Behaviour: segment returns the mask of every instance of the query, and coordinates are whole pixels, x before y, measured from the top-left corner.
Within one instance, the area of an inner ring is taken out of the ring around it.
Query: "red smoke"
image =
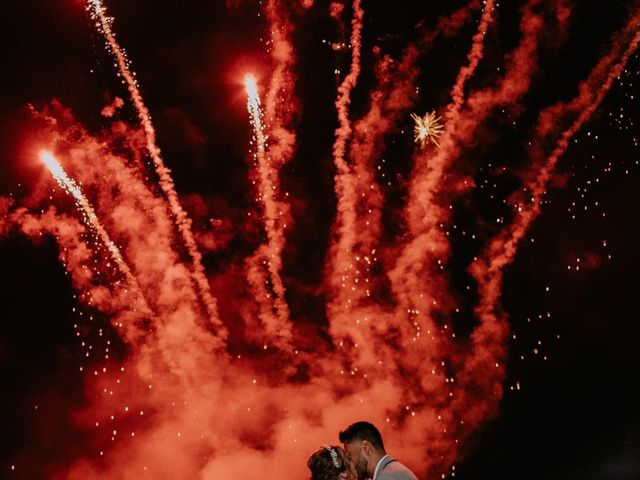
[[[228,241],[193,231],[156,144],[154,127],[127,59],[117,43],[103,11],[94,12],[138,112],[140,127],[115,120],[103,132],[91,133],[61,103],[30,110],[42,144],[33,151],[48,147],[87,195],[108,237],[117,245],[148,304],[148,310],[131,308],[134,292],[122,271],[115,268],[101,237],[72,210],[66,211],[64,191],[50,197],[53,181],[37,184],[24,204],[0,197],[0,236],[15,228],[32,239],[53,235],[59,245],[59,258],[70,274],[81,307],[105,314],[127,349],[126,359],[87,365],[85,409],[73,413],[77,428],[92,433],[83,457],[57,471],[55,479],[213,478],[274,479],[305,476],[305,458],[322,443],[334,441],[339,430],[354,420],[365,418],[379,425],[389,449],[422,476],[442,475],[457,461],[468,437],[494,415],[502,394],[508,320],[500,304],[503,271],[538,214],[546,186],[570,140],[597,108],[640,41],[637,14],[613,40],[613,45],[578,88],[576,99],[542,110],[533,135],[532,157],[522,177],[526,194],[514,201],[514,219],[491,239],[469,269],[476,282],[478,325],[468,339],[458,341],[448,327],[455,296],[445,269],[452,248],[444,227],[451,223],[449,202],[466,194],[473,184],[455,172],[459,158],[472,147],[482,125],[497,107],[516,107],[531,87],[546,26],[551,21],[563,33],[568,15],[566,5],[545,17],[544,0],[529,0],[521,10],[520,39],[508,56],[503,75],[491,86],[472,90],[468,83],[483,58],[486,35],[494,20],[494,1],[487,0],[465,61],[450,92],[450,103],[441,107],[446,122],[440,149],[432,145],[415,153],[402,218],[405,228],[401,238],[385,239],[381,218],[386,199],[374,173],[388,134],[397,133],[415,103],[421,56],[437,35],[455,36],[479,7],[477,0],[444,19],[414,45],[407,45],[398,61],[380,56],[366,114],[353,120],[348,107],[359,76],[364,12],[358,0],[352,8],[351,66],[336,94],[337,128],[333,150],[337,204],[323,287],[329,299],[326,314],[331,338],[319,339],[311,348],[297,349],[293,318],[264,314],[278,312],[277,301],[286,306],[286,282],[279,277],[291,214],[287,197],[280,187],[281,169],[295,156],[297,112],[294,37],[295,28],[284,0],[269,0],[266,5],[273,73],[265,95],[262,157],[260,195],[273,191],[261,205],[264,240],[252,255],[217,276],[212,290],[197,249]],[[240,327],[218,313],[214,290],[224,304],[246,323]],[[145,161],[150,156],[160,183],[150,180]],[[332,16],[344,15],[338,3],[332,3]],[[103,111],[108,118],[120,104],[115,102]],[[550,153],[543,148],[551,142],[556,144]],[[230,340],[247,348],[230,348]],[[311,9],[313,1],[296,2]]]

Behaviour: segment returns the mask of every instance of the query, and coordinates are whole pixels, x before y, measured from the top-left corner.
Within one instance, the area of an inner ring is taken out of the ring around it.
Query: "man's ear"
[[[366,440],[363,440],[362,443],[363,448],[368,455],[370,455],[372,451],[372,444]]]

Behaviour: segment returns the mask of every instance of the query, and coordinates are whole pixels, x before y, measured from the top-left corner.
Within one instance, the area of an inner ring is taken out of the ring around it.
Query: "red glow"
[[[131,478],[230,478],[270,480],[305,477],[305,459],[322,441],[334,441],[340,428],[363,417],[379,425],[390,450],[421,475],[439,476],[459,459],[466,440],[496,413],[502,395],[509,324],[500,304],[504,268],[512,262],[521,242],[540,211],[540,203],[558,161],[574,135],[590,117],[639,43],[635,15],[582,84],[574,101],[556,104],[540,112],[534,135],[531,161],[523,181],[531,200],[520,199],[512,223],[500,229],[468,267],[477,289],[476,327],[467,341],[458,341],[448,327],[456,302],[445,268],[453,247],[445,227],[452,223],[449,205],[474,187],[472,179],[456,170],[456,163],[474,142],[482,125],[495,109],[519,104],[530,89],[547,21],[567,22],[566,5],[554,16],[544,15],[541,0],[529,0],[521,11],[520,36],[500,77],[489,86],[473,88],[469,82],[484,55],[486,33],[494,21],[494,0],[486,1],[466,59],[450,89],[449,102],[438,108],[445,120],[439,143],[414,152],[403,205],[396,214],[403,220],[403,235],[384,240],[383,212],[387,198],[376,171],[387,135],[400,132],[416,102],[422,52],[437,35],[452,35],[473,19],[480,2],[473,2],[441,21],[415,44],[406,46],[398,61],[379,56],[367,112],[355,119],[350,110],[352,93],[358,84],[364,11],[359,0],[353,1],[350,68],[337,90],[335,108],[338,125],[332,151],[335,170],[336,217],[331,228],[319,296],[326,298],[327,333],[310,339],[295,329],[310,319],[292,317],[287,301],[294,279],[283,279],[283,254],[293,218],[289,196],[280,183],[282,168],[295,156],[297,145],[296,57],[292,42],[295,25],[280,0],[266,0],[265,11],[269,27],[272,75],[243,75],[253,133],[249,170],[255,211],[259,212],[260,236],[257,248],[244,258],[232,258],[218,271],[205,271],[200,250],[226,244],[235,226],[229,207],[207,222],[213,229],[198,233],[183,207],[156,141],[155,129],[126,55],[116,40],[100,1],[93,0],[93,15],[126,85],[140,126],[114,120],[104,132],[91,133],[59,102],[31,113],[51,149],[39,151],[40,160],[79,204],[82,217],[60,211],[50,183],[33,186],[32,209],[0,197],[0,235],[12,227],[35,239],[49,233],[60,244],[60,257],[78,293],[78,305],[105,314],[130,353],[121,363],[106,355],[99,368],[93,362],[86,378],[87,405],[73,419],[93,440],[85,456],[59,468],[59,479]],[[109,119],[124,102],[117,97],[102,112]],[[150,157],[158,182],[154,185],[143,161]],[[535,148],[539,143],[556,145],[550,156]],[[204,216],[208,213],[206,200],[193,196]],[[331,3],[332,16],[342,16],[342,3]],[[63,152],[64,169],[51,152]],[[258,82],[266,87],[261,105]],[[313,1],[299,2],[309,9]]]

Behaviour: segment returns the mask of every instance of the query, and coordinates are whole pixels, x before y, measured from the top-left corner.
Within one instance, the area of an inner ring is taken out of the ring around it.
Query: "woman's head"
[[[346,480],[352,478],[351,472],[351,468],[346,457],[344,450],[338,446],[330,446],[326,445],[311,455],[307,462],[307,465],[311,473],[311,480]]]

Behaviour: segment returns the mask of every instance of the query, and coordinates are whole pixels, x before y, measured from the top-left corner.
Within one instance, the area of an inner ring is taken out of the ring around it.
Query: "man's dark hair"
[[[361,441],[366,440],[376,449],[385,452],[383,441],[379,430],[371,423],[364,421],[360,421],[352,424],[339,433],[339,440],[345,444],[355,441]]]

